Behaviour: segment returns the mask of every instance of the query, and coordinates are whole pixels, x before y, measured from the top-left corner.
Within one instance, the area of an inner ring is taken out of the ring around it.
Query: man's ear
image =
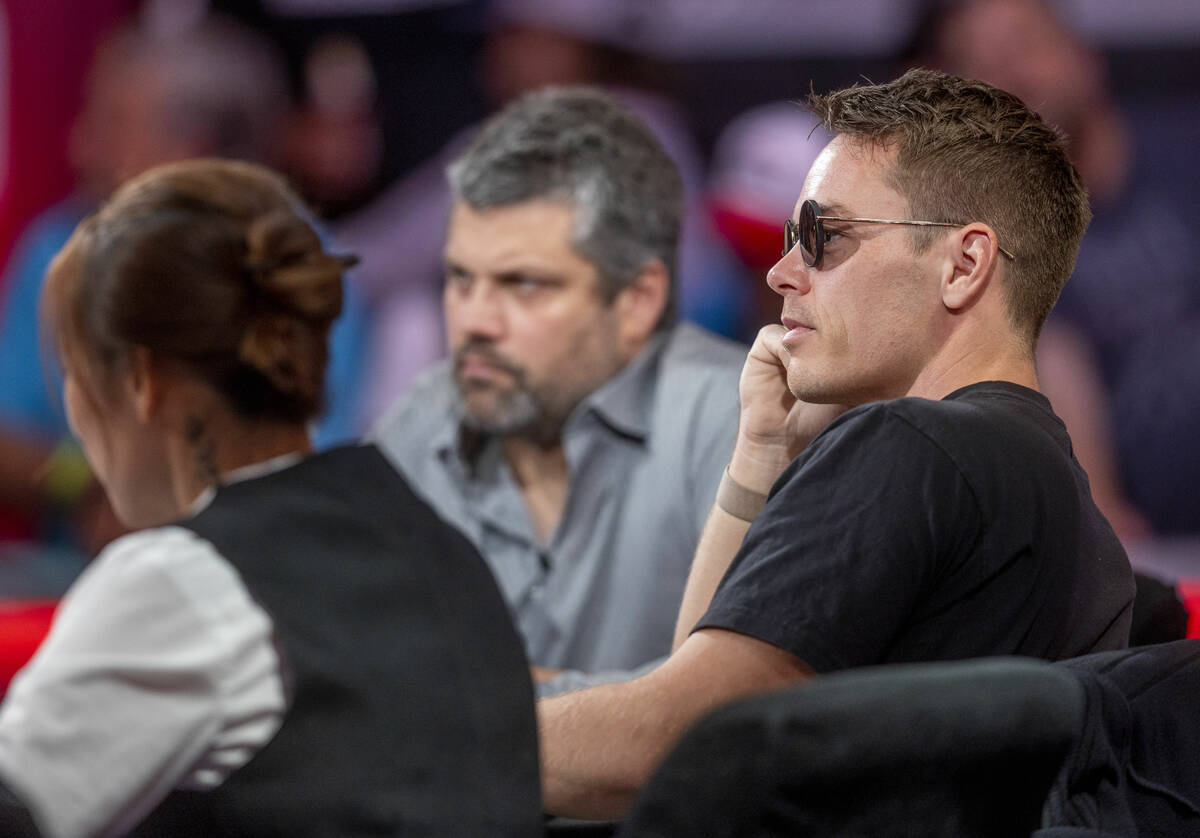
[[[670,275],[665,265],[656,259],[644,265],[632,282],[620,291],[614,301],[614,306],[617,313],[619,326],[618,338],[623,347],[635,353],[647,342],[658,324],[670,297]]]
[[[128,353],[125,385],[138,419],[143,422],[148,422],[156,416],[161,407],[166,373],[155,355],[147,347],[135,346]]]
[[[952,237],[950,255],[941,290],[943,304],[953,312],[964,311],[976,303],[984,294],[996,273],[998,262],[1002,257],[998,249],[998,240],[993,228],[980,222],[975,222],[958,229]]]

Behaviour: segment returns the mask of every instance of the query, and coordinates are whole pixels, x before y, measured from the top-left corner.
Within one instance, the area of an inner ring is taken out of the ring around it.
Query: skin
[[[788,356],[787,383],[792,394],[811,403],[860,403],[872,398],[896,398],[910,391],[932,343],[944,337],[936,316],[938,287],[926,280],[936,257],[933,250],[916,257],[911,254],[903,227],[825,222],[827,240],[820,270],[810,269],[792,253],[768,272],[767,283],[783,300],[781,322],[787,331],[780,341]],[[906,199],[892,190],[875,188],[880,169],[870,152],[848,145],[844,138],[835,139],[815,160],[806,183],[806,193],[815,197],[825,214],[851,216],[861,211],[880,212],[875,217],[902,219],[909,217]],[[847,156],[863,165],[848,166],[841,162]]]
[[[227,472],[292,452],[307,454],[312,450],[304,425],[244,419],[236,414],[220,394],[179,365],[159,357],[142,347],[135,347],[110,370],[74,368],[65,363],[64,399],[68,421],[122,523],[133,529],[167,524],[187,512],[202,492],[215,484]]]
[[[122,370],[89,387],[87,370],[71,369],[69,365],[64,378],[63,395],[67,420],[98,480],[105,489],[119,519],[128,526],[137,527],[169,520],[179,507],[172,492],[162,490],[171,485],[163,436],[159,433],[148,433],[140,440],[138,432],[144,425],[138,415],[132,382],[126,371]]]
[[[924,254],[913,254],[903,229],[876,225],[847,225],[827,244],[826,259],[817,270],[804,265],[798,249],[784,257],[769,275],[770,286],[783,298],[781,323],[764,327],[749,354],[740,381],[741,410],[738,437],[728,470],[734,480],[765,493],[792,457],[847,405],[906,395],[936,399],[972,382],[999,379],[1036,387],[1031,347],[1015,336],[1008,324],[1002,286],[1003,269],[994,231],[980,222],[945,231]],[[544,803],[550,813],[580,817],[617,817],[625,813],[634,796],[683,731],[706,711],[739,697],[803,681],[813,673],[803,661],[767,643],[726,630],[704,629],[691,633],[749,526],[714,506],[697,551],[679,617],[674,653],[661,667],[641,678],[544,700],[538,703]],[[910,219],[906,200],[888,186],[885,177],[895,152],[840,137],[831,142],[812,167],[797,205],[810,197],[839,214]]]
[[[477,211],[461,201],[454,207],[444,254],[446,270],[444,310],[456,381],[471,424],[503,438],[505,454],[519,483],[538,536],[548,541],[562,515],[568,486],[560,433],[570,413],[581,400],[613,377],[647,345],[666,300],[669,278],[661,263],[651,262],[611,300],[602,296],[595,267],[576,252],[570,241],[576,215],[571,207],[557,202],[533,201]]]

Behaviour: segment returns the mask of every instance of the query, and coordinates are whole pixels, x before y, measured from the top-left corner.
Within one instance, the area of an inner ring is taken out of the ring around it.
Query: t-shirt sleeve
[[[923,595],[953,557],[977,537],[981,517],[974,496],[956,465],[935,442],[888,406],[880,403],[847,414],[810,445],[780,477],[761,516],[754,522],[697,628],[725,628],[760,639],[786,650],[819,672],[882,662]]]

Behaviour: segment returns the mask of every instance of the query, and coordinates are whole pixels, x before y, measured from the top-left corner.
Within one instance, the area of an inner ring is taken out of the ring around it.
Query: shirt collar
[[[666,332],[655,333],[645,348],[615,376],[585,398],[575,410],[568,422],[568,427],[588,412],[593,412],[618,433],[643,440],[649,435],[654,396],[658,374],[659,362],[666,339]]]
[[[301,452],[293,451],[262,461],[237,468],[222,474],[218,485],[206,487],[192,502],[187,511],[188,518],[194,516],[208,507],[215,497],[219,487],[267,475],[295,465],[305,458]]]

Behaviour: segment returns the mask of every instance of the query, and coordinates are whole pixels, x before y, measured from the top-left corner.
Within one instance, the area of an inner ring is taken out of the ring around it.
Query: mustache
[[[457,349],[453,355],[453,363],[456,374],[460,372],[465,360],[465,356],[472,355],[482,360],[489,365],[508,373],[520,381],[524,379],[525,371],[523,367],[507,358],[497,351],[493,345],[486,341],[476,339],[469,340]]]

